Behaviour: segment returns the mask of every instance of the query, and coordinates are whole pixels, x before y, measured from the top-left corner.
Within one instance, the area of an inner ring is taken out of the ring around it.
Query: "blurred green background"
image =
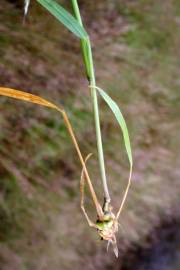
[[[176,0],[123,0],[107,0],[101,1],[79,0],[80,7],[85,24],[92,40],[97,79],[97,84],[105,89],[117,101],[123,112],[128,124],[133,149],[134,169],[131,189],[120,222],[123,228],[119,230],[118,240],[120,258],[116,261],[111,250],[106,255],[106,244],[100,241],[95,231],[89,227],[80,210],[79,182],[81,166],[60,115],[48,109],[1,97],[0,102],[0,256],[0,270],[28,270],[89,269],[128,269],[121,266],[126,250],[135,245],[148,245],[148,238],[152,231],[164,221],[177,224],[180,216],[178,205],[180,166],[179,150],[180,146],[179,136],[180,90],[180,2]],[[26,91],[39,95],[65,107],[74,128],[84,155],[93,152],[93,156],[88,165],[97,192],[102,202],[102,191],[97,160],[95,134],[89,88],[85,76],[79,41],[40,6],[32,0],[25,26],[22,24],[23,16],[23,1],[14,1],[0,0],[0,85]],[[115,211],[119,207],[128,177],[128,162],[118,127],[106,105],[100,99],[101,120],[106,163],[108,175],[108,181]],[[91,216],[95,221],[96,215],[87,190],[86,205]],[[62,3],[71,11],[70,1],[58,1]],[[178,269],[176,265],[168,269]],[[127,268],[137,270],[140,268]]]

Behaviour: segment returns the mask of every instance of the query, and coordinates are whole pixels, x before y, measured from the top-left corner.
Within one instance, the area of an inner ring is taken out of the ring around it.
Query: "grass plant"
[[[0,87],[0,95],[14,98],[44,106],[57,110],[63,117],[64,121],[80,160],[82,166],[81,181],[81,207],[90,226],[96,228],[101,238],[108,241],[108,245],[112,244],[115,255],[118,256],[118,252],[115,235],[118,230],[118,220],[126,199],[130,187],[132,170],[132,156],[129,136],[126,123],[120,109],[116,103],[103,89],[99,88],[96,84],[95,72],[94,68],[91,44],[90,39],[83,25],[81,16],[77,0],[71,0],[74,13],[74,16],[72,15],[54,0],[37,0],[41,5],[76,36],[80,39],[82,51],[89,87],[91,93],[95,125],[98,156],[104,196],[104,203],[102,207],[98,200],[95,192],[86,166],[86,162],[90,155],[84,160],[70,122],[66,113],[63,109],[48,101],[38,96],[33,95],[26,92],[8,88]],[[118,211],[116,215],[112,212],[111,200],[107,183],[103,150],[103,146],[101,133],[98,100],[98,94],[100,95],[110,108],[122,130],[124,142],[130,165],[130,171],[128,183],[121,203]],[[87,181],[97,213],[97,222],[93,223],[89,218],[84,208],[84,188],[85,180]],[[25,3],[24,14],[26,17],[30,1],[26,0]]]

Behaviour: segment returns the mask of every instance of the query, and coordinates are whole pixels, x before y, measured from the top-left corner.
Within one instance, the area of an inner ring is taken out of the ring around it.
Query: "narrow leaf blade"
[[[86,39],[88,36],[87,32],[85,30],[73,16],[60,5],[53,0],[37,0],[43,7],[47,9],[50,13],[73,33],[78,37],[82,39]]]
[[[64,111],[58,107],[54,104],[36,95],[31,94],[26,92],[13,89],[4,87],[0,87],[0,95],[8,97],[10,97],[21,100],[26,101],[28,102],[37,104],[48,107],[53,108],[59,111]]]
[[[96,88],[100,94],[102,98],[103,98],[110,108],[114,115],[122,130],[124,141],[125,146],[127,153],[130,164],[131,168],[133,163],[132,156],[131,145],[130,143],[129,134],[125,120],[122,114],[120,109],[116,103],[105,91],[98,87],[96,87]]]

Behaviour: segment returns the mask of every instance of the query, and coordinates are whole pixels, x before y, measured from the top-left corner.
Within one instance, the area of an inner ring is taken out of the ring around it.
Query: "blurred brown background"
[[[106,254],[106,244],[100,241],[95,231],[89,228],[80,210],[79,201],[79,182],[81,166],[60,115],[47,109],[2,97],[0,99],[0,263],[1,270],[47,270],[92,269],[175,270],[179,269],[178,244],[180,234],[178,230],[180,213],[178,207],[180,164],[179,150],[180,146],[179,136],[180,90],[180,2],[176,0],[138,0],[109,0],[101,1],[81,0],[79,2],[84,22],[92,40],[97,79],[97,84],[105,89],[117,101],[123,112],[128,124],[133,150],[134,164],[133,181],[129,196],[120,220],[121,226],[118,237],[120,257],[116,260],[111,250]],[[64,106],[69,116],[78,138],[83,154],[94,152],[93,158],[89,162],[89,169],[96,189],[102,201],[102,188],[100,180],[97,160],[95,134],[89,89],[85,76],[79,41],[50,15],[35,1],[31,1],[29,12],[25,25],[22,24],[23,16],[23,1],[14,1],[0,0],[0,85],[23,90],[39,95]],[[100,100],[102,130],[109,185],[115,211],[119,205],[127,182],[128,172],[128,163],[119,129],[111,113],[104,103]],[[94,221],[97,217],[87,191],[87,208]],[[58,1],[71,11],[70,1]]]

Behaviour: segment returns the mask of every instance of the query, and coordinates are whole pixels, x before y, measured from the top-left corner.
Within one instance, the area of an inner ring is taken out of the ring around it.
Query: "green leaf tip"
[[[105,101],[108,105],[112,111],[114,115],[122,130],[124,141],[125,146],[127,153],[131,169],[133,164],[132,153],[130,141],[128,129],[124,118],[122,114],[120,109],[114,100],[102,89],[96,86],[96,88],[100,94],[101,96]]]
[[[45,8],[59,21],[65,26],[73,33],[78,37],[81,39],[86,39],[88,36],[87,32],[85,30],[73,16],[65,9],[55,1],[53,0],[37,0],[37,2],[38,2]]]

